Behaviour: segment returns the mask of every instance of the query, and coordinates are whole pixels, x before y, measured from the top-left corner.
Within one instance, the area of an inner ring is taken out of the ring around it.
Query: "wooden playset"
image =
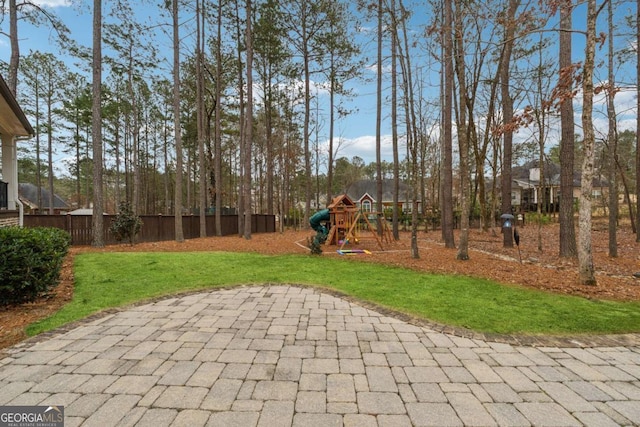
[[[328,207],[329,213],[329,230],[325,245],[340,245],[338,252],[344,255],[356,253],[366,253],[369,251],[353,250],[345,250],[344,246],[349,243],[357,243],[361,237],[360,232],[362,228],[366,227],[377,242],[381,250],[384,250],[383,241],[391,241],[390,230],[382,213],[372,212],[362,212],[352,200],[345,194],[334,197]],[[382,227],[382,233],[378,234],[378,229],[372,223],[370,219],[374,220],[378,227]]]

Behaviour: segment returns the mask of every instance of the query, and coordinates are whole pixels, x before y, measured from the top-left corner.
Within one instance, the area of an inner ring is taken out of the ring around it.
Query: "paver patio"
[[[412,324],[313,288],[290,286],[249,286],[174,297],[90,319],[72,328],[30,341],[8,350],[8,356],[0,361],[0,405],[64,405],[66,426],[150,425],[221,426],[463,426],[577,426],[640,425],[640,348],[639,344],[604,346],[518,345],[457,336]]]

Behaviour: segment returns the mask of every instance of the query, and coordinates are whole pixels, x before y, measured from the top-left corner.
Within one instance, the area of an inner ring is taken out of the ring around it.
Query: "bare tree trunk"
[[[464,41],[462,23],[463,13],[460,1],[456,0],[455,35],[456,40],[455,47],[455,68],[457,73],[459,96],[459,111],[457,127],[458,131],[459,158],[460,166],[461,206],[461,218],[459,244],[456,259],[461,260],[469,260],[468,250],[469,238],[469,210],[470,200],[469,149],[467,119],[466,84],[464,50]]]
[[[301,22],[305,28],[302,30],[305,40],[303,44],[304,102],[304,123],[303,127],[304,153],[304,174],[305,178],[304,189],[305,207],[303,215],[303,227],[307,228],[309,223],[311,194],[311,167],[310,136],[310,119],[311,113],[310,106],[311,96],[310,89],[311,85],[310,66],[310,55],[308,41],[308,32],[306,28],[307,20],[305,17]]]
[[[541,125],[539,128],[541,140],[540,141],[539,161],[540,169],[540,182],[538,202],[536,207],[537,211],[538,218],[537,225],[537,248],[539,252],[543,252],[542,239],[542,204],[545,197],[544,193],[545,185],[545,181],[544,154],[544,143],[542,138],[543,136],[544,129]]]
[[[252,41],[253,37],[251,24],[252,16],[252,4],[251,0],[246,0],[246,34],[245,38],[246,54],[247,95],[245,119],[244,160],[244,239],[251,239],[252,214],[251,210],[252,204],[251,166],[252,152],[253,124],[253,81],[252,77],[253,67],[253,45]]]
[[[486,196],[486,185],[483,173],[487,150],[491,141],[492,133],[490,130],[495,124],[495,119],[497,96],[497,89],[500,82],[500,66],[496,69],[496,74],[491,82],[490,87],[490,94],[485,129],[481,148],[477,139],[473,147],[476,168],[478,177],[479,195],[482,219],[482,227],[483,231],[487,231],[491,229],[494,236],[496,235],[495,230],[495,214],[497,209],[496,202],[496,190],[495,173],[497,168],[493,166],[492,186],[491,191],[492,199],[490,205],[487,207]],[[497,167],[496,152],[494,145],[494,162]],[[501,57],[498,64],[502,64],[502,59]],[[504,55],[504,51],[500,54]]]
[[[559,242],[560,246],[559,253],[560,257],[575,257],[577,253],[574,219],[573,202],[574,142],[574,122],[573,97],[569,95],[573,87],[571,54],[572,50],[571,34],[572,26],[572,2],[562,2],[560,9],[559,64],[560,68],[560,79],[559,84],[564,94],[561,99],[560,112],[561,117],[560,172],[560,203],[559,210],[560,232]]]
[[[239,144],[240,160],[237,165],[239,182],[238,185],[239,190],[237,194],[238,220],[238,230],[239,236],[242,236],[244,231],[244,217],[243,213],[244,207],[244,165],[243,163],[245,146],[244,142],[245,138],[245,104],[244,81],[242,61],[242,52],[244,48],[241,41],[243,40],[241,26],[239,4],[240,0],[235,0],[236,37],[237,61],[239,109],[240,115],[239,119],[240,127]]]
[[[80,131],[80,127],[76,116],[76,122],[74,128],[74,138],[75,160],[75,170],[73,171],[75,176],[75,194],[77,206],[80,207],[82,199],[81,188],[82,177],[81,176],[81,169],[82,160],[81,162]]]
[[[178,242],[184,242],[184,238],[182,222],[182,177],[183,171],[181,121],[180,118],[180,65],[179,48],[180,44],[179,33],[178,4],[178,0],[172,0],[173,24],[173,47],[174,51],[173,64],[173,100],[175,135],[176,163],[176,170],[174,196],[175,234],[175,240]]]
[[[445,23],[444,28],[444,78],[443,131],[442,141],[443,145],[442,151],[441,206],[441,219],[442,235],[446,248],[454,248],[453,218],[452,181],[452,129],[453,81],[454,77],[453,66],[452,13],[452,2],[448,0],[444,0]]]
[[[411,187],[406,196],[411,199],[412,212],[411,217],[411,255],[415,260],[420,258],[417,239],[419,219],[418,215],[419,211],[418,203],[419,197],[419,151],[420,139],[416,114],[416,103],[414,95],[414,87],[412,75],[411,58],[409,52],[410,47],[406,25],[407,13],[401,0],[399,2],[399,14],[401,18],[399,22],[394,0],[392,4],[393,11],[392,15],[393,23],[392,35],[394,58],[394,62],[399,61],[402,72],[402,86],[405,92],[403,97],[406,121],[407,156],[409,169],[409,179]],[[400,43],[399,29],[402,29],[403,43]]]
[[[275,165],[274,150],[273,125],[272,121],[273,117],[273,88],[271,84],[267,84],[266,87],[267,94],[266,95],[267,101],[265,106],[266,118],[266,171],[266,193],[267,207],[266,211],[267,215],[274,215],[274,205],[278,203],[274,197],[274,169]],[[333,89],[331,92],[331,110],[332,118],[331,125],[333,128]]]
[[[497,227],[497,221],[496,214],[498,210],[498,190],[497,186],[498,178],[498,163],[500,156],[500,145],[498,141],[494,141],[492,151],[493,154],[492,159],[492,183],[491,192],[492,196],[491,205],[491,227],[493,237],[498,236],[495,230]]]
[[[582,88],[583,92],[583,100],[582,123],[584,135],[583,148],[583,158],[581,180],[581,188],[579,214],[579,244],[578,248],[579,282],[583,285],[595,285],[596,281],[594,273],[591,234],[592,217],[591,213],[592,203],[592,182],[594,175],[595,139],[592,116],[593,106],[593,77],[595,50],[596,24],[597,13],[596,8],[596,0],[587,0],[587,26]]]
[[[546,125],[547,109],[542,106],[542,100],[544,96],[544,80],[542,71],[544,68],[543,51],[540,49],[538,59],[538,71],[535,76],[538,95],[540,101],[539,106],[535,111],[535,121],[538,135],[538,164],[540,172],[540,182],[538,188],[533,189],[537,197],[536,210],[538,218],[537,223],[537,248],[539,252],[543,252],[542,239],[542,205],[546,197],[544,193],[546,188],[545,175],[545,153],[546,131]],[[540,36],[540,44],[543,40],[542,33]]]
[[[335,118],[335,90],[336,78],[333,71],[331,72],[330,81],[331,88],[329,93],[330,99],[330,109],[329,132],[329,141],[327,167],[327,198],[326,200],[327,204],[331,203],[333,196],[333,185],[334,145],[333,138],[334,140]],[[333,70],[335,60],[333,52],[331,52],[331,66]]]
[[[203,53],[204,33],[204,5],[197,0],[196,5],[197,34],[196,37],[196,72],[197,124],[198,154],[199,184],[199,203],[200,207],[199,214],[199,221],[200,237],[207,237],[206,222],[207,196],[207,173],[204,144],[205,146],[205,131],[204,127],[205,119],[204,92]]]
[[[619,161],[619,157],[616,157],[616,164],[617,170],[620,175],[621,180],[627,206],[629,210],[629,213],[632,231],[634,233],[636,233],[636,225],[635,221],[634,208],[630,193],[629,184],[627,180],[625,172],[622,168]]]
[[[214,174],[215,186],[214,190],[215,208],[215,227],[217,237],[222,235],[221,213],[222,207],[222,154],[221,109],[222,87],[222,44],[221,40],[222,30],[222,6],[223,0],[219,0],[218,3],[216,31],[217,31],[216,50],[216,68],[215,91],[215,122],[214,145]]]
[[[92,229],[93,231],[92,242],[93,247],[104,247],[103,216],[104,212],[102,186],[103,188],[103,167],[102,156],[103,152],[102,141],[101,87],[102,81],[102,50],[101,46],[102,36],[102,4],[101,0],[94,0],[93,5],[93,53],[92,76],[92,128],[93,150],[93,198]]]
[[[502,101],[504,130],[503,137],[504,146],[503,151],[502,174],[502,203],[501,205],[503,214],[512,214],[512,208],[511,197],[512,187],[511,171],[512,165],[512,149],[513,133],[512,129],[513,111],[513,102],[510,92],[510,68],[511,54],[514,42],[515,26],[515,17],[516,11],[520,4],[520,0],[509,0],[509,5],[505,25],[504,51],[502,59],[500,76]],[[504,227],[503,230],[503,247],[513,247],[513,236],[512,229]]]
[[[20,57],[18,33],[18,24],[16,0],[9,0],[9,33],[11,49],[11,53],[8,74],[8,86],[17,98],[17,79]]]
[[[395,240],[399,240],[399,228],[398,224],[399,214],[398,210],[399,202],[399,185],[400,181],[399,166],[399,149],[398,144],[397,119],[397,72],[398,30],[396,20],[396,15],[395,0],[392,0],[392,9],[394,25],[391,34],[392,47],[391,52],[391,58],[392,62],[391,67],[392,89],[391,114],[392,126],[393,162],[394,173],[393,180],[393,188],[392,233]],[[380,185],[378,197],[382,198],[382,186]],[[378,163],[379,170],[381,170],[381,164]],[[382,233],[381,227],[379,232]]]
[[[54,183],[53,160],[53,119],[52,115],[53,101],[52,97],[54,92],[52,70],[48,68],[47,83],[48,87],[47,94],[47,129],[48,149],[47,156],[48,184],[49,196],[48,194],[49,215],[54,215]]]
[[[608,189],[609,221],[608,225],[609,243],[608,248],[610,257],[618,257],[617,244],[617,226],[619,209],[618,202],[617,157],[617,150],[618,142],[616,113],[614,101],[616,91],[615,84],[614,61],[614,43],[613,6],[611,1],[608,1],[608,76],[607,105],[607,111],[609,127],[608,132],[608,161],[608,178],[609,182]]]
[[[169,137],[167,127],[166,118],[165,123],[163,129],[163,136],[164,140],[163,149],[163,156],[164,166],[165,172],[163,182],[164,186],[165,198],[165,208],[164,212],[166,216],[171,214],[171,205],[169,177],[169,164],[168,141]]]
[[[382,160],[381,155],[381,136],[382,114],[382,65],[383,58],[382,54],[383,42],[383,0],[378,0],[377,11],[377,76],[376,121],[376,197],[378,205],[376,209],[380,208],[382,201],[382,176],[381,164]],[[392,100],[392,108],[395,108],[394,100]],[[395,132],[395,122],[392,126]]]
[[[36,71],[34,87],[35,85],[35,115],[36,147],[36,185],[37,189],[36,203],[40,212],[42,206],[42,194],[41,190],[42,186],[41,161],[40,121],[40,98],[38,77],[38,73]]]
[[[545,173],[545,155],[544,151],[545,139],[545,133],[544,118],[539,117],[537,113],[538,130],[539,136],[539,158],[538,158],[540,174],[540,184],[539,188],[533,190],[539,192],[538,198],[536,206],[536,211],[538,216],[537,227],[537,248],[539,252],[543,252],[542,239],[542,205],[546,198],[545,191],[546,186]]]

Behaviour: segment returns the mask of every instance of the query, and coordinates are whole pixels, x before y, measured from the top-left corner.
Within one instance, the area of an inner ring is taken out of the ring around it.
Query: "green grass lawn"
[[[75,256],[75,290],[73,300],[53,316],[28,327],[28,333],[32,335],[54,328],[102,310],[174,293],[242,284],[291,284],[314,285],[333,289],[354,297],[431,321],[468,328],[479,332],[511,334],[594,334],[640,332],[640,303],[597,301],[542,292],[515,286],[502,285],[486,280],[463,277],[426,274],[405,269],[358,262],[353,259],[303,255],[268,256],[256,254],[216,252],[170,253],[88,253]]]

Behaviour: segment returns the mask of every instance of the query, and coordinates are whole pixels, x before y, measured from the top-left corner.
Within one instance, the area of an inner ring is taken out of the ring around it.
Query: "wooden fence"
[[[65,230],[71,234],[73,245],[90,245],[92,238],[92,217],[88,215],[24,215],[24,227],[53,227]],[[175,240],[175,216],[155,215],[140,215],[143,225],[140,232],[136,238],[136,242],[150,242]],[[276,232],[275,215],[252,215],[252,233]],[[182,216],[184,239],[200,238],[200,216]],[[238,215],[222,215],[221,220],[221,235],[229,235],[238,234]],[[115,219],[116,215],[104,215],[104,236],[105,244],[113,244],[118,243],[109,230],[110,225]],[[215,221],[215,216],[206,216],[206,223],[207,236],[216,236]]]

